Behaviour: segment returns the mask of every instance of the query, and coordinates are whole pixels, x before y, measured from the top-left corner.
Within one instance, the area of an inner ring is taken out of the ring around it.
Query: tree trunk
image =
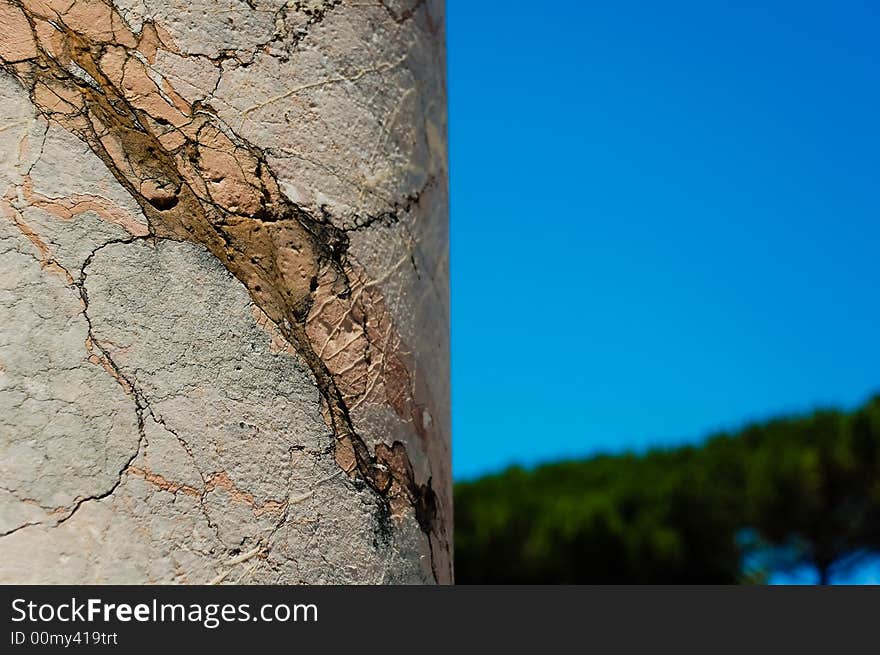
[[[819,579],[818,584],[824,586],[830,584],[830,569],[831,563],[822,561],[817,564],[817,568]]]
[[[443,2],[414,0],[371,3],[267,0],[137,0],[0,0],[0,307],[0,581],[7,583],[312,583],[451,582],[451,492],[449,452],[446,134]]]

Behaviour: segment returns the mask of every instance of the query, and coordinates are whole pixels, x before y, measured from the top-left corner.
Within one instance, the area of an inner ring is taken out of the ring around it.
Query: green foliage
[[[822,410],[806,417],[779,419],[747,427],[735,435],[717,435],[700,446],[555,463],[528,471],[518,468],[456,486],[456,576],[458,583],[727,583],[764,581],[769,569],[808,562],[815,565],[826,581],[831,565],[855,553],[880,550],[880,400],[878,396],[854,414]]]

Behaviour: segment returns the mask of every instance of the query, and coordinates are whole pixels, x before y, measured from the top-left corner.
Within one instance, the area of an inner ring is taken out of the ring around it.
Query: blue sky
[[[695,440],[716,429],[737,426],[748,420],[830,404],[852,407],[880,389],[880,310],[877,263],[880,246],[880,40],[876,39],[880,7],[877,3],[745,2],[470,2],[447,0],[450,144],[454,471],[459,479],[518,464]]]

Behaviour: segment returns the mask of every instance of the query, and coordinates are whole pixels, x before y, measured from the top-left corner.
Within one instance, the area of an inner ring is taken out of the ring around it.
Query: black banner
[[[244,652],[249,649],[294,651],[416,653],[426,650],[490,647],[492,653],[505,649],[515,652],[538,648],[576,648],[578,652],[626,652],[637,649],[696,647],[701,652],[728,651],[765,652],[771,645],[786,653],[799,646],[845,652],[876,649],[876,618],[880,600],[880,587],[450,587],[176,587],[60,586],[56,587],[3,587],[3,653],[89,649],[130,653],[197,647],[199,652]]]

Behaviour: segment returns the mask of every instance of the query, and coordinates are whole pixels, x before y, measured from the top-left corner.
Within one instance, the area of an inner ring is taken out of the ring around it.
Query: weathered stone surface
[[[442,2],[349,2],[211,1],[0,0],[0,149],[0,535],[0,582],[180,582],[307,583],[451,581],[444,40]]]

